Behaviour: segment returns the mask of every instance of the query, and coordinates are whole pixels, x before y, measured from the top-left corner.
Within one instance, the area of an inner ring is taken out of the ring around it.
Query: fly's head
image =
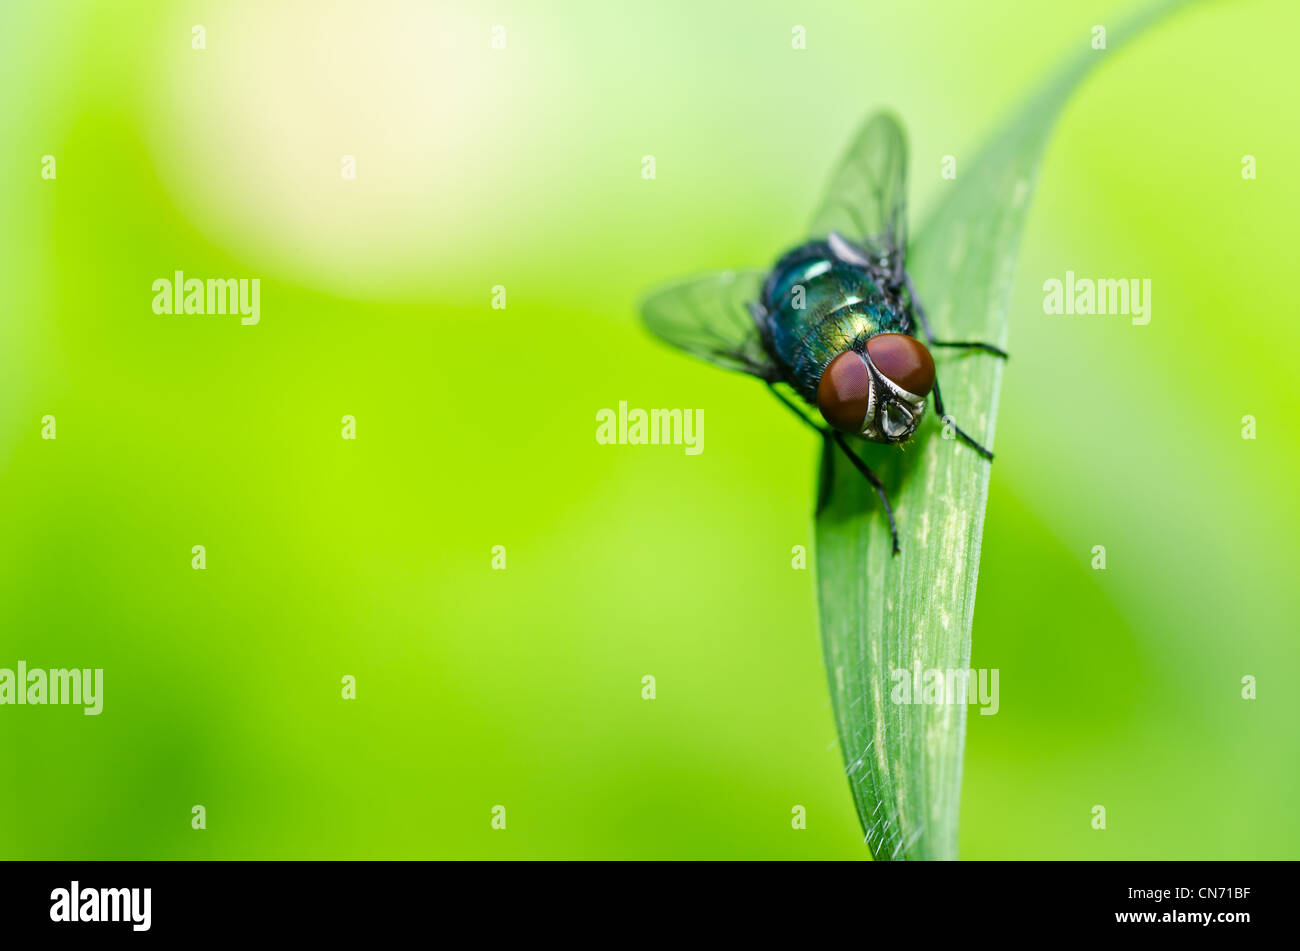
[[[935,382],[935,366],[929,350],[918,340],[906,334],[888,333],[869,337],[864,352],[846,350],[835,357],[824,370],[818,386],[818,406],[824,418],[835,429],[877,442],[900,443],[910,438],[918,427],[925,411],[926,399]]]

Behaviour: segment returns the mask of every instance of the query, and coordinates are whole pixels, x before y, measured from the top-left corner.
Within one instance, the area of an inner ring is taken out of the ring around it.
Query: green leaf
[[[966,704],[892,703],[896,670],[967,670],[981,539],[991,464],[946,432],[933,414],[906,450],[862,443],[860,456],[882,478],[895,509],[902,553],[893,557],[887,524],[875,492],[829,442],[822,458],[822,503],[816,522],[819,597],[825,660],[846,771],[870,851],[877,859],[955,859]],[[1046,141],[1058,114],[1080,81],[1124,43],[1183,2],[1155,6],[1124,26],[1107,32],[1107,51],[1091,50],[1087,34],[1078,38],[1083,51],[1035,95],[974,160],[961,166],[951,190],[908,250],[908,266],[938,339],[987,341],[1005,347],[1015,257]],[[992,449],[1003,360],[980,353],[938,350],[936,360],[946,410],[963,430]]]

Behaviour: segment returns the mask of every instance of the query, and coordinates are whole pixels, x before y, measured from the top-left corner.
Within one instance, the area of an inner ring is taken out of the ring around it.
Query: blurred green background
[[[11,2],[0,11],[2,251],[0,665],[104,667],[104,714],[65,707],[0,707],[0,857],[9,858],[865,858],[828,704],[810,571],[791,570],[791,546],[810,545],[816,442],[756,385],[658,347],[638,327],[635,302],[648,287],[697,270],[767,264],[798,240],[832,163],[864,114],[892,106],[911,135],[913,230],[945,188],[940,157],[968,161],[1004,115],[1101,25],[1120,25],[1134,5],[1121,3],[502,3],[489,10],[430,3],[211,2]],[[1112,56],[1074,98],[1050,144],[1020,257],[973,636],[973,666],[1000,668],[1000,713],[969,718],[961,838],[963,858],[1294,858],[1300,855],[1296,604],[1297,324],[1292,275],[1300,218],[1292,2],[1196,5]],[[1152,321],[1043,315],[1041,282],[1070,268],[1081,276],[1151,278]],[[192,277],[260,277],[262,321],[153,315],[151,282],[179,268]],[[704,450],[597,445],[595,413],[619,403],[705,409]],[[190,829],[192,805],[207,807],[208,829]],[[1257,156],[1258,180],[1242,180],[1242,155]],[[340,439],[342,415],[356,416],[358,439]],[[1107,830],[1089,827],[1093,805],[1107,806]],[[1258,699],[1241,699],[1242,676],[1258,677]],[[357,677],[357,700],[340,699],[342,676]],[[357,180],[340,177],[341,156],[356,155]],[[57,417],[57,440],[40,439],[43,415]],[[207,546],[207,570],[190,569],[195,544]],[[1089,567],[1096,544],[1107,546],[1107,571]],[[791,829],[793,805],[807,807],[807,830]],[[490,569],[494,545],[506,546],[507,570]],[[1240,438],[1245,414],[1257,417],[1258,439]],[[657,700],[640,698],[645,674],[657,677]],[[507,807],[506,831],[490,828],[494,805]],[[642,180],[642,156],[656,156],[657,179]],[[791,49],[793,26],[807,28],[807,50]],[[490,308],[494,285],[507,287],[506,310]],[[57,179],[41,179],[44,154],[56,156]]]

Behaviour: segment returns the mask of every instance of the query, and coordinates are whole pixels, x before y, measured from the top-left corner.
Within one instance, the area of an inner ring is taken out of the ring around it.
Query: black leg
[[[937,341],[934,336],[929,326],[924,309],[919,299],[910,275],[904,272],[904,283],[906,287],[910,304],[909,309],[917,318],[922,328],[928,345],[932,347],[940,347],[974,349],[978,349],[1006,359],[1009,355],[1000,348],[990,344],[981,342],[953,341]]]
[[[930,328],[923,308],[909,273],[904,270],[904,282],[908,292],[909,304],[909,309],[918,319],[928,344],[934,345],[934,336]]]
[[[831,431],[831,437],[858,470],[868,481],[877,492],[887,517],[892,541],[892,550],[894,555],[898,555],[900,551],[899,540],[892,509],[883,485],[871,469],[849,447],[840,433]]]
[[[893,545],[893,554],[897,555],[900,550],[899,541],[892,509],[883,485],[874,473],[849,447],[841,434],[830,429],[819,426],[799,409],[769,382],[768,387],[772,394],[793,413],[822,436],[828,451],[832,439],[843,451],[853,464],[875,489],[881,501],[887,516]],[[817,508],[819,514],[829,499],[830,486],[824,482],[819,488]],[[823,464],[823,476],[829,476],[829,466]],[[830,460],[824,458],[824,463]]]
[[[785,397],[771,382],[767,382],[768,388],[772,394],[794,414],[802,421],[821,435],[826,436],[829,431],[818,425],[798,408],[795,404]]]
[[[996,356],[1006,359],[1010,356],[1002,349],[990,344],[981,342],[962,342],[940,341],[931,340],[928,344],[932,347],[963,348],[964,349],[978,349]]]
[[[994,454],[977,442],[953,423],[951,423],[953,429],[958,436],[988,460],[992,461]],[[936,380],[932,392],[934,399],[936,411],[945,425],[949,425],[949,418],[946,414],[940,392],[938,381]]]
[[[819,518],[829,503],[833,492],[834,475],[833,468],[833,456],[836,450],[827,433],[823,432],[822,447],[822,457],[819,469],[818,492],[814,516]]]

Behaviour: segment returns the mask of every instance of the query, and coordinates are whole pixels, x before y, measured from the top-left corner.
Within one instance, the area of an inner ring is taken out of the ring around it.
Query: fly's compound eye
[[[871,378],[865,360],[856,352],[849,350],[838,355],[828,364],[821,377],[817,392],[819,410],[828,423],[837,430],[859,435],[863,430],[874,403]]]
[[[866,350],[874,367],[887,379],[906,392],[920,398],[927,396],[933,387],[935,380],[935,366],[928,348],[917,339],[906,334],[887,333],[874,336],[867,341]]]

